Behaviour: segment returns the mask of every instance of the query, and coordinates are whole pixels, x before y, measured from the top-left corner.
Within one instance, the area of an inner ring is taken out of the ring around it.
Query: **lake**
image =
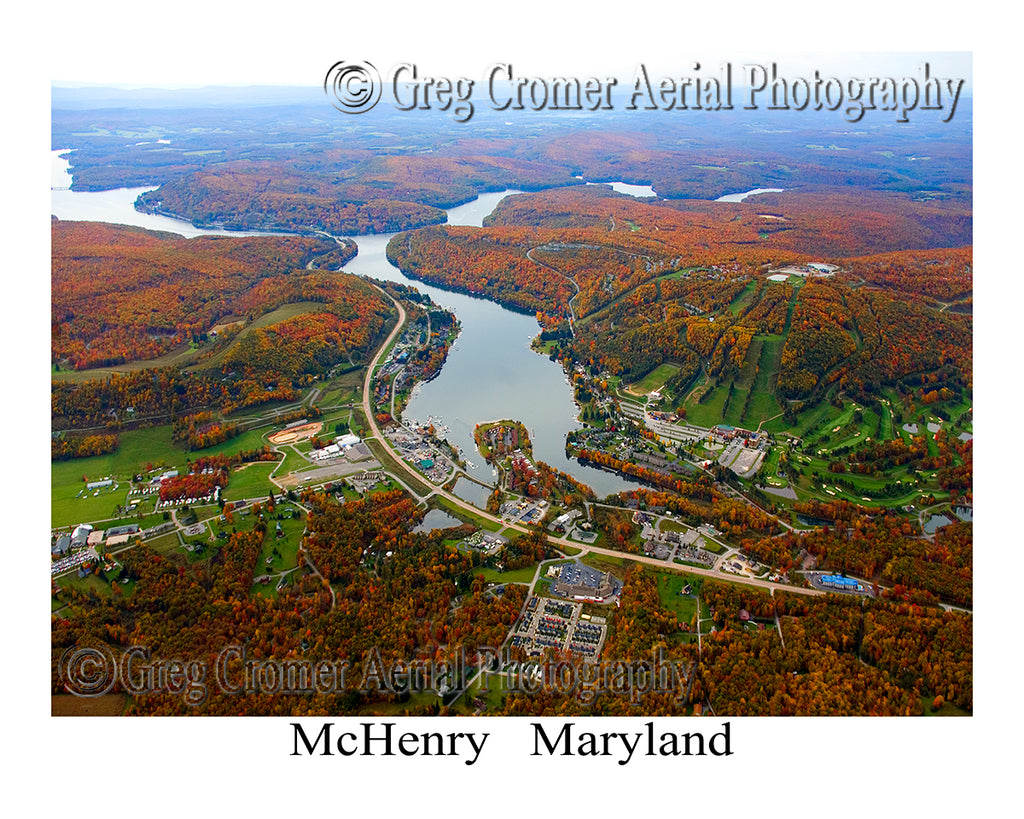
[[[639,198],[658,197],[652,186],[646,185],[638,185],[621,182],[587,182],[586,185],[604,185],[610,187],[615,192]]]
[[[748,197],[765,193],[784,192],[784,189],[768,188],[757,188],[746,192],[724,195],[714,200],[720,202],[741,202]]]
[[[494,484],[492,471],[475,449],[473,430],[478,423],[506,418],[520,420],[528,429],[535,457],[591,486],[600,497],[639,486],[615,474],[581,464],[565,455],[565,437],[570,431],[581,428],[571,388],[561,365],[533,352],[528,344],[540,330],[534,316],[510,311],[490,300],[444,290],[406,277],[386,259],[385,247],[393,234],[350,236],[358,243],[358,255],[343,268],[350,273],[412,285],[458,316],[462,330],[437,378],[416,387],[403,416],[449,427],[445,436],[474,466],[466,470],[481,483]],[[97,193],[55,189],[70,185],[66,161],[58,156],[67,151],[53,151],[52,211],[59,219],[102,221],[173,232],[188,237],[203,235],[262,235],[266,234],[200,229],[182,220],[136,212],[133,205],[139,193],[150,188],[116,190]],[[449,224],[478,226],[503,198],[518,190],[482,194],[474,201],[448,210]]]

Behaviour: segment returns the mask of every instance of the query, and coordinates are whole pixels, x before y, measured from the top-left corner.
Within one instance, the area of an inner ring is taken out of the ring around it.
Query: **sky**
[[[485,78],[494,64],[508,64],[514,78],[615,78],[615,110],[622,110],[643,65],[654,90],[662,78],[719,77],[724,63],[730,63],[737,104],[747,104],[740,89],[748,83],[748,65],[761,66],[787,80],[839,77],[921,79],[925,62],[933,75],[964,81],[963,97],[973,93],[973,55],[961,28],[940,27],[936,35],[931,16],[928,23],[883,5],[888,26],[878,26],[870,14],[847,15],[840,30],[824,20],[821,7],[812,3],[784,4],[768,15],[765,4],[743,0],[701,8],[645,0],[611,7],[592,4],[583,9],[529,0],[507,7],[460,2],[433,5],[407,0],[372,6],[301,5],[289,15],[276,10],[271,21],[259,13],[243,13],[221,6],[184,0],[152,13],[133,3],[107,3],[111,11],[96,19],[74,12],[74,25],[53,26],[48,30],[47,66],[53,86],[104,85],[125,88],[174,88],[225,85],[322,87],[329,68],[340,61],[370,61],[386,83],[392,68],[404,63],[415,64],[418,76],[474,81],[473,100],[486,105]],[[759,107],[770,105],[767,93],[756,99]],[[872,0],[857,7],[866,11],[877,2]]]
[[[83,7],[58,0],[54,20],[64,21],[47,28],[46,60],[53,81],[159,85],[255,84],[316,85],[333,62],[343,59],[368,59],[380,69],[401,61],[416,62],[424,72],[446,76],[481,74],[491,63],[514,61],[517,72],[533,75],[588,74],[630,75],[641,61],[653,70],[675,71],[696,61],[709,65],[746,59],[775,60],[789,71],[852,71],[881,76],[915,71],[917,57],[894,57],[883,52],[963,52],[970,49],[963,27],[892,8],[892,4],[858,3],[858,15],[846,14],[839,29],[817,3],[772,5],[745,1],[701,6],[642,1],[612,6],[597,3],[568,7],[532,0],[510,4],[392,2],[385,4],[298,4],[289,14],[277,6],[271,19],[258,12],[240,12],[233,6],[183,0],[152,11],[135,2],[104,3],[105,14],[83,13]],[[944,57],[945,71],[962,77],[970,73],[970,55]],[[885,10],[878,18],[868,13],[873,5]]]
[[[564,53],[554,56],[530,53],[514,56],[521,46],[477,57],[468,54],[416,57],[396,43],[387,43],[378,48],[363,46],[358,54],[325,49],[319,62],[307,55],[298,66],[288,61],[272,65],[263,64],[258,71],[241,71],[235,62],[218,60],[179,67],[110,64],[104,59],[86,64],[70,61],[62,74],[54,74],[53,85],[65,87],[84,86],[190,88],[214,85],[235,86],[320,86],[327,69],[341,58],[370,60],[384,77],[398,65],[415,64],[419,76],[458,78],[463,77],[480,81],[496,65],[510,65],[514,77],[577,77],[617,77],[621,83],[634,77],[642,64],[652,79],[659,77],[716,76],[722,64],[732,65],[736,86],[745,85],[750,66],[777,67],[778,76],[812,78],[816,70],[823,78],[836,77],[920,78],[926,62],[932,75],[966,80],[965,92],[969,92],[972,75],[972,55],[968,52],[812,52],[719,51],[697,48],[684,52],[639,53],[629,62],[620,52],[601,55]]]

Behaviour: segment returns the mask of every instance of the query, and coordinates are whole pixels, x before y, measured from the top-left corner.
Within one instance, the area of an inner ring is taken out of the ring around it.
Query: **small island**
[[[474,431],[474,440],[481,455],[488,463],[497,464],[518,451],[532,461],[533,457],[532,448],[527,429],[521,422],[510,420],[500,420],[477,425]]]

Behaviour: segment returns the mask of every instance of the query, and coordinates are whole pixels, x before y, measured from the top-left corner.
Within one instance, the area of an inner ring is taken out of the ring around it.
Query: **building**
[[[830,575],[824,575],[819,578],[819,582],[822,586],[848,592],[860,591],[864,588],[856,579]]]
[[[109,536],[106,542],[106,547],[109,548],[123,545],[129,542],[131,535],[125,532],[124,534]]]
[[[73,531],[71,535],[71,548],[78,548],[86,545],[89,537],[93,530],[93,526],[89,524],[79,524]]]
[[[697,541],[699,537],[699,532],[693,529],[689,529],[678,538],[679,543],[683,546],[693,546]]]
[[[333,444],[318,450],[313,450],[310,454],[309,458],[316,460],[324,460],[339,456],[341,453],[341,449],[338,444]]]
[[[554,594],[582,602],[606,602],[621,592],[623,583],[609,573],[604,573],[580,563],[571,563],[562,566],[557,579],[552,588]]]
[[[570,513],[566,513],[559,516],[554,520],[552,524],[552,528],[563,527],[570,522],[573,518]]]

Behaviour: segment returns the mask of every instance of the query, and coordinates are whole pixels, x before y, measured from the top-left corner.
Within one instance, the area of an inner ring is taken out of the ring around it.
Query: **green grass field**
[[[172,531],[146,541],[146,546],[156,552],[166,557],[178,556],[184,553],[181,547],[182,543],[177,532]]]
[[[746,286],[729,305],[729,310],[733,316],[738,316],[742,310],[751,304],[758,284],[756,280],[751,280]]]
[[[641,379],[628,387],[630,391],[639,394],[646,394],[660,388],[673,376],[679,371],[679,367],[673,364],[663,363],[657,367]]]
[[[454,705],[455,710],[463,714],[472,714],[475,710],[471,702],[478,697],[483,699],[486,704],[485,710],[490,711],[499,708],[508,692],[506,680],[501,674],[493,673],[488,675],[487,684],[488,690],[484,693],[480,693],[483,686],[483,675],[478,676]]]
[[[685,402],[686,416],[688,422],[705,427],[711,427],[723,422],[725,403],[728,394],[729,380],[724,383],[718,383],[703,402],[699,402],[690,396]],[[695,387],[702,387],[708,382],[704,376],[700,376]]]
[[[499,572],[491,568],[485,567],[474,568],[472,571],[473,575],[482,575],[487,582],[502,583],[531,583],[533,579],[536,569],[536,563],[529,566],[511,571]]]
[[[295,519],[284,519],[280,521],[283,533],[279,539],[276,535],[276,526],[278,522],[275,512],[269,514],[266,519],[267,531],[264,537],[263,548],[255,566],[254,574],[258,576],[265,574],[275,574],[295,568],[297,564],[297,554],[306,523],[305,518]],[[289,505],[279,504],[276,509],[294,508]],[[265,587],[254,586],[254,591],[258,589],[265,592]],[[276,579],[270,587],[276,587]]]
[[[238,452],[256,450],[261,448],[267,443],[266,436],[275,428],[268,425],[243,432],[234,438],[192,453],[192,458],[203,455],[226,454],[232,454]]]
[[[193,362],[213,345],[209,344],[200,345],[188,344],[172,350],[156,358],[129,362],[111,367],[103,367],[83,370],[55,369],[51,364],[51,379],[57,381],[69,381],[73,383],[81,383],[89,380],[104,379],[114,374],[133,372],[149,368],[184,366]]]
[[[755,430],[761,423],[781,415],[782,408],[775,396],[773,386],[785,338],[780,335],[753,337],[742,366],[738,372],[719,376],[703,401],[698,401],[695,394],[707,384],[706,376],[700,376],[684,403],[688,421],[701,426],[710,427],[722,423]],[[731,386],[734,391],[730,400],[729,393]]]
[[[282,446],[278,449],[285,455],[284,460],[280,467],[276,470],[275,477],[279,478],[287,475],[292,472],[299,472],[314,466],[309,460],[304,457],[291,446]]]
[[[75,572],[70,572],[57,580],[57,585],[64,589],[74,589],[85,594],[94,593],[102,597],[109,597],[112,593],[111,588],[112,584],[117,584],[122,594],[129,594],[134,587],[134,581],[121,585],[117,579],[120,572],[119,567],[109,575],[110,581],[105,580],[96,575],[92,574],[80,579]],[[60,601],[62,605],[66,604],[66,600]]]
[[[702,548],[706,551],[716,554],[723,554],[725,551],[725,547],[710,539],[704,538],[702,542]]]
[[[923,710],[925,716],[970,716],[970,712],[965,711],[952,703],[944,702],[942,706],[937,712],[932,709],[934,697],[922,696],[920,700]]]
[[[663,607],[675,613],[680,623],[685,624],[695,623],[695,617],[697,613],[698,601],[696,596],[699,592],[701,587],[699,578],[681,573],[667,573],[658,571],[657,576],[659,598]],[[688,583],[691,587],[693,596],[681,596],[680,592]]]
[[[249,464],[233,469],[230,475],[228,485],[223,492],[224,500],[236,500],[246,498],[266,498],[272,489],[277,496],[281,492],[269,482],[269,476],[273,470],[277,466],[277,462],[259,462]]]
[[[51,527],[72,525],[79,522],[101,520],[113,517],[115,506],[125,504],[132,476],[150,466],[167,468],[184,463],[187,453],[171,440],[171,426],[166,425],[147,429],[128,431],[121,434],[119,449],[113,453],[51,464]],[[90,492],[83,497],[77,497],[85,488],[84,476],[90,481],[104,478],[112,476],[120,485],[116,491],[100,490],[98,494]]]
[[[626,557],[615,557],[601,554],[589,553],[580,558],[580,561],[585,564],[600,571],[608,573],[609,572],[620,579],[624,578],[626,568],[633,563]]]
[[[227,454],[261,448],[265,442],[264,436],[271,428],[251,430],[225,442],[201,450],[191,451],[172,440],[170,424],[119,433],[119,448],[114,453],[60,462],[53,462],[51,466],[51,527],[58,527],[111,518],[117,505],[126,503],[130,480],[134,474],[145,473],[149,467],[163,469],[184,468],[187,459],[216,454]],[[90,481],[112,476],[120,485],[116,491],[104,490],[78,497],[85,487],[83,476]],[[232,497],[243,497],[236,490]]]

